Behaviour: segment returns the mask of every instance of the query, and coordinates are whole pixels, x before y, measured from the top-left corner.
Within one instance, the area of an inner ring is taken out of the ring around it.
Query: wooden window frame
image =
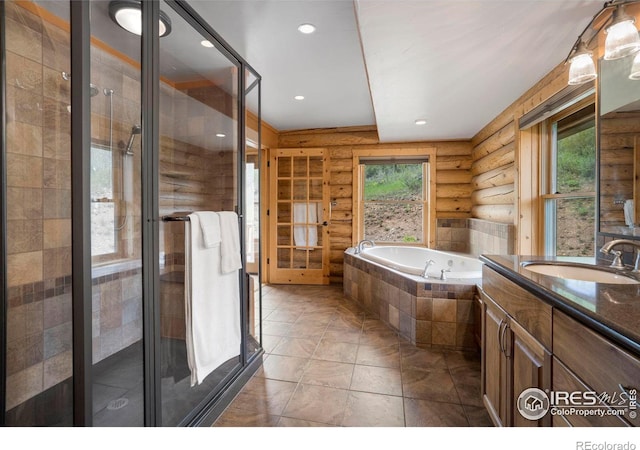
[[[382,243],[390,245],[420,245],[435,249],[436,227],[436,148],[432,147],[422,148],[369,148],[353,149],[353,196],[352,245],[355,245],[364,238],[364,220],[362,196],[363,188],[363,172],[360,159],[373,158],[388,161],[391,165],[396,160],[404,162],[413,159],[417,161],[428,161],[423,170],[423,180],[426,175],[426,182],[423,186],[424,195],[423,200],[423,239],[421,243],[412,242],[408,243],[394,242]]]
[[[539,184],[540,188],[539,217],[539,234],[542,238],[539,243],[540,251],[546,255],[554,255],[557,249],[551,250],[551,239],[556,246],[555,229],[552,240],[548,232],[551,225],[557,228],[557,221],[549,214],[550,202],[564,199],[593,198],[596,204],[597,211],[597,172],[593,191],[584,192],[558,193],[553,192],[555,180],[556,134],[553,129],[553,124],[595,103],[594,96],[589,96],[549,118],[540,124],[541,146],[540,175]],[[596,157],[594,163],[597,167],[598,159],[596,147]],[[594,240],[597,229],[597,223],[594,228]],[[594,121],[597,121],[597,113],[594,113]]]

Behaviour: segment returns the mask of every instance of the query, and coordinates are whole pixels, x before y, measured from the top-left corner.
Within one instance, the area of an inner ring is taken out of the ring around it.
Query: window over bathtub
[[[433,246],[435,237],[435,148],[403,149],[394,148],[386,149],[354,150],[353,162],[354,166],[353,219],[353,229],[354,244],[363,239],[370,239],[377,243],[408,245]]]

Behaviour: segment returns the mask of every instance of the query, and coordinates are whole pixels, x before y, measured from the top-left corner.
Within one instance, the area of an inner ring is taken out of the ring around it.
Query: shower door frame
[[[7,336],[6,327],[8,306],[7,301],[8,296],[7,275],[7,210],[6,203],[7,181],[6,168],[6,107],[5,103],[6,95],[6,70],[4,61],[5,37],[5,3],[0,1],[0,53],[0,95],[0,196],[2,200],[0,204],[0,317],[0,424],[5,424],[6,396],[6,354]]]
[[[90,121],[86,120],[91,111],[90,76],[91,50],[90,1],[70,1],[70,38],[71,70],[74,75],[71,80],[71,119],[72,273],[73,426],[91,426],[93,422],[92,367],[92,296],[89,175],[91,136]],[[144,426],[160,426],[162,415],[160,378],[159,221],[159,110],[159,28],[160,2],[156,0],[142,0],[141,79],[142,132],[141,136],[142,158],[142,298],[144,386]],[[8,291],[7,278],[7,217],[6,196],[7,192],[6,133],[5,5],[0,1],[0,132],[0,196],[2,200],[0,207],[0,357],[0,427],[6,423],[6,363]],[[243,268],[239,271],[241,307],[241,349],[239,365],[227,379],[206,395],[201,403],[184,418],[180,425],[191,426],[210,425],[262,362],[263,349],[247,358],[246,341],[249,332],[246,320],[248,312],[247,290],[244,282],[246,271],[243,257]],[[261,76],[184,0],[165,0],[167,4],[195,29],[208,35],[222,47],[224,54],[237,64],[240,75],[250,70],[261,84]],[[243,76],[238,76],[238,131],[237,180],[241,251],[244,252],[244,231],[245,223],[243,207],[245,198],[243,165],[245,150],[245,81]]]

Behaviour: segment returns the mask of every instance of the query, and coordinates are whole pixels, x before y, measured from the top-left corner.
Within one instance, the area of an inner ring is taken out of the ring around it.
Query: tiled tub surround
[[[469,218],[469,219],[437,219],[436,250],[466,253],[477,257],[482,254],[513,254],[514,236],[514,228],[513,224],[507,224],[478,219]]]
[[[469,252],[469,229],[467,225],[467,219],[437,219],[436,224],[436,249],[438,250],[454,252],[467,253]]]
[[[406,275],[394,270],[360,258],[349,253],[344,253],[344,275],[343,290],[346,297],[358,303],[417,347],[428,347],[450,349],[475,349],[474,330],[473,297],[477,291],[476,284],[481,280],[469,279],[462,281],[453,281],[427,280],[416,276]]]

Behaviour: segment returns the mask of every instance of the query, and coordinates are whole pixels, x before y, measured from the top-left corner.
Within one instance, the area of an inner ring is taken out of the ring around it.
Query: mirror
[[[600,135],[599,156],[599,201],[599,232],[630,236],[640,236],[640,80],[628,79],[635,54],[618,60],[600,60],[599,90],[599,131]]]

